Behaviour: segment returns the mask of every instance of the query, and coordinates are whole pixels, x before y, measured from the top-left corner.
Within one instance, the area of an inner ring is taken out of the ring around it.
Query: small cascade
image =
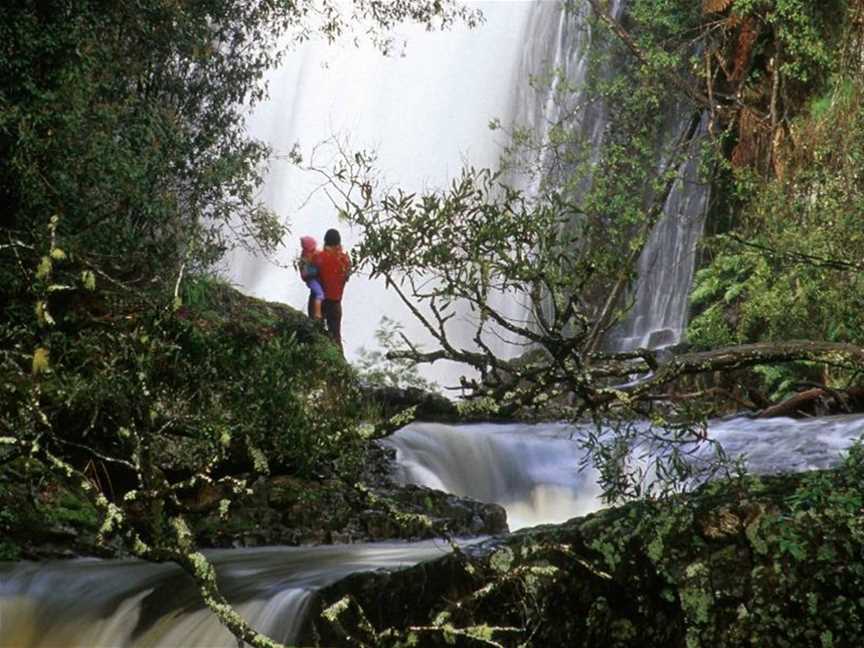
[[[594,511],[600,507],[595,473],[590,467],[580,471],[584,455],[574,439],[579,430],[565,424],[481,424],[457,426],[419,423],[404,428],[388,439],[385,444],[396,449],[397,480],[443,490],[482,501],[498,503],[506,509],[511,530],[543,523],[559,522]],[[843,451],[864,433],[864,415],[847,416],[802,420],[784,419],[759,420],[740,417],[710,423],[709,436],[720,443],[731,457],[744,457],[750,471],[762,474],[820,469],[836,465]]]
[[[458,426],[424,423],[416,423],[405,428],[384,442],[397,451],[397,479],[405,483],[414,483],[487,502],[498,503],[506,509],[511,530],[543,523],[560,522],[598,509],[599,503],[595,474],[590,470],[581,471],[582,454],[571,438],[573,429],[563,424],[526,425],[518,424],[479,424]]]
[[[43,563],[0,563],[0,645],[21,648],[88,648],[114,646],[145,648],[159,646],[192,648],[237,647],[237,641],[204,606],[192,580],[173,565],[148,563],[140,561],[84,559]],[[207,553],[217,569],[223,594],[255,629],[283,643],[292,643],[300,632],[306,607],[315,591],[354,572],[411,565],[449,553],[450,547],[446,542],[423,542],[314,547],[282,547],[212,551]]]

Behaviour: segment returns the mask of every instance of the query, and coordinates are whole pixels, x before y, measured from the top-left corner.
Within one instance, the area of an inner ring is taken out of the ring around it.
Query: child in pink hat
[[[302,236],[300,240],[301,244],[301,254],[297,266],[302,279],[310,289],[308,312],[309,316],[318,320],[322,320],[322,305],[324,298],[324,291],[318,278],[319,270],[314,261],[317,251],[317,242],[312,236]]]

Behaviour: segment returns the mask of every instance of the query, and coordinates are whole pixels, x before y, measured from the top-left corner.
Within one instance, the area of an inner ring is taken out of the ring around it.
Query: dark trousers
[[[328,334],[337,346],[342,350],[341,329],[342,312],[341,301],[329,300],[325,299],[322,306],[322,310],[325,321]]]

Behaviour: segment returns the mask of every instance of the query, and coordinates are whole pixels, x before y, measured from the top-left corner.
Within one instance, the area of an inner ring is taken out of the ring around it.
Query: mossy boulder
[[[33,485],[21,477],[23,469],[20,461],[8,467],[0,480],[0,560],[68,558],[84,554],[107,557],[114,553],[114,547],[100,545],[97,539],[100,522],[98,513],[89,501],[79,492],[53,481],[40,481]]]

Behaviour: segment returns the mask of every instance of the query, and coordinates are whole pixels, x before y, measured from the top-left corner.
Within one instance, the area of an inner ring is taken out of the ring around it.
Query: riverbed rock
[[[226,509],[221,508],[227,495],[216,485],[205,483],[181,493],[181,502],[200,547],[221,548],[285,545],[350,543],[400,539],[408,540],[497,534],[508,530],[504,508],[418,486],[395,484],[389,477],[393,450],[375,446],[363,471],[366,485],[337,479],[306,479],[288,475],[261,477],[251,482],[250,492]],[[69,558],[81,556],[118,557],[126,555],[118,538],[105,545],[98,539],[101,517],[83,494],[47,481],[42,490],[31,494],[23,481],[0,482],[0,560]]]
[[[457,422],[464,419],[454,402],[440,394],[414,387],[401,387],[368,384],[360,386],[361,392],[365,401],[378,406],[381,410],[383,418],[388,418],[412,407],[416,408],[415,415],[419,420],[441,422]]]
[[[30,490],[14,467],[6,473],[13,478],[6,481],[0,479],[0,560],[28,559],[33,560],[70,558],[85,555],[108,557],[116,554],[116,544],[103,545],[97,539],[100,521],[96,510],[87,500],[68,488],[48,481],[39,489]]]
[[[483,503],[418,486],[399,486],[389,482],[371,487],[344,483],[338,480],[306,480],[290,476],[275,476],[268,479],[259,479],[252,486],[252,493],[233,506],[226,516],[216,508],[190,517],[199,543],[206,547],[350,543],[397,539],[416,540],[447,536],[488,535],[507,531],[506,514],[501,506]]]

